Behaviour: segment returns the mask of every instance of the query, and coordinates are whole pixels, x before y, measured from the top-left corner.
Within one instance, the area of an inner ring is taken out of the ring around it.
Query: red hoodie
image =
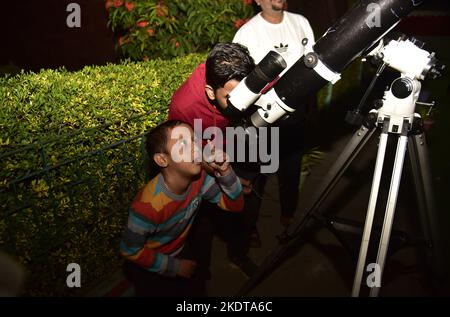
[[[202,119],[202,132],[209,127],[217,127],[225,133],[225,129],[229,124],[229,120],[224,117],[219,110],[216,109],[207,97],[205,90],[206,81],[205,70],[205,64],[203,63],[197,66],[197,67],[186,81],[173,94],[169,108],[169,120],[175,119],[185,121],[194,127],[194,119]]]

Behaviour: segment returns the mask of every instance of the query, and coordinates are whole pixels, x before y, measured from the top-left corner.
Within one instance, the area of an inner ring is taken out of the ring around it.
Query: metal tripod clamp
[[[341,74],[335,72],[327,66],[322,62],[317,54],[314,50],[312,45],[306,37],[302,41],[304,48],[304,63],[306,67],[313,69],[320,76],[326,80],[334,84],[341,79]]]

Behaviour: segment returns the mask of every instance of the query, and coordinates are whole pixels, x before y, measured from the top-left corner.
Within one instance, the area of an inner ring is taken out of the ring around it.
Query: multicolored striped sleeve
[[[148,237],[156,233],[157,223],[137,212],[132,207],[130,209],[127,228],[124,232],[120,246],[120,252],[122,256],[149,271],[158,273],[162,275],[175,276],[179,270],[180,260],[174,257],[161,253],[157,252],[149,246],[146,246]]]
[[[225,176],[213,177],[209,175],[206,175],[202,189],[202,197],[210,202],[215,203],[221,208],[228,211],[237,212],[242,210],[244,205],[244,201],[242,191],[242,186],[238,178],[232,169],[232,172]]]

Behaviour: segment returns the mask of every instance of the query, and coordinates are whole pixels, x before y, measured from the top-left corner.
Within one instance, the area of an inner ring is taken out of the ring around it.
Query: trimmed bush
[[[136,191],[145,181],[143,162],[144,158],[141,137],[145,131],[166,119],[169,101],[173,92],[206,56],[193,54],[182,58],[96,67],[87,67],[80,71],[71,73],[65,70],[44,70],[39,73],[23,73],[13,77],[0,79],[0,99],[2,110],[0,114],[0,248],[17,257],[28,271],[26,295],[75,295],[77,291],[66,286],[66,268],[69,263],[79,263],[82,271],[82,292],[86,290],[117,267],[121,261],[118,252],[119,239],[126,222],[127,208]]]
[[[176,56],[181,56],[193,52],[204,52],[213,47],[216,43],[231,41],[237,29],[249,19],[254,14],[251,0],[161,0],[136,0],[132,1],[112,0],[106,0],[105,5],[109,13],[109,25],[119,36],[117,45],[125,57],[135,60],[150,59],[157,57],[170,58]]]

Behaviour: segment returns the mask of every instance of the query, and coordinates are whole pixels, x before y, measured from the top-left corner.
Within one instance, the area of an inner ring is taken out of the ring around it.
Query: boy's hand
[[[210,151],[211,155],[207,157],[204,158],[207,165],[213,169],[216,176],[225,176],[231,173],[231,166],[229,163],[229,156],[224,152],[222,150],[216,149],[214,145],[208,141],[208,146],[210,147]]]
[[[195,270],[197,263],[194,261],[186,259],[181,259],[179,269],[177,273],[177,275],[182,277],[189,278],[192,276]]]
[[[241,181],[242,189],[242,193],[245,195],[247,195],[251,193],[252,191],[252,184],[250,180],[240,177],[239,176],[240,183]]]

